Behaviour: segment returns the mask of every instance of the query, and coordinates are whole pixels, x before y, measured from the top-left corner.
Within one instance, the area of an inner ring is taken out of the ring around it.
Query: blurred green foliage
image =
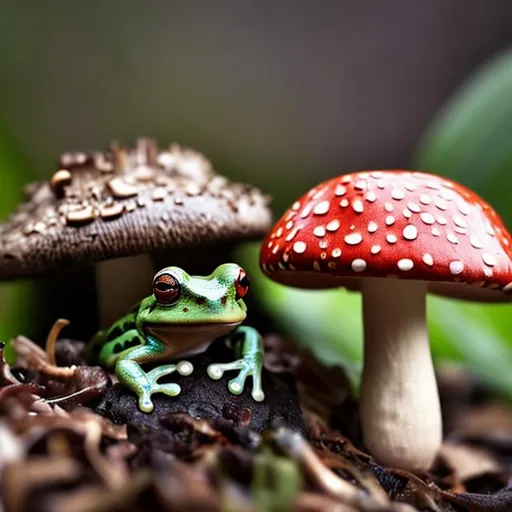
[[[425,134],[411,163],[411,167],[444,175],[464,184],[481,195],[494,205],[509,227],[512,220],[512,202],[510,196],[512,179],[512,52],[497,57],[486,65],[467,81],[440,112]],[[362,324],[360,295],[342,290],[316,291],[297,290],[278,285],[265,278],[257,267],[258,247],[253,245],[242,248],[238,259],[250,270],[254,292],[267,312],[281,329],[300,343],[309,345],[324,362],[345,365],[356,388],[362,361]],[[491,385],[512,399],[512,339],[510,318],[512,306],[463,302],[433,297],[428,298],[428,321],[432,350],[436,362],[460,362],[470,367]]]
[[[0,220],[5,219],[12,211],[18,203],[22,187],[30,177],[28,166],[21,153],[14,143],[5,127],[0,122]],[[4,340],[15,333],[22,331],[23,316],[30,315],[30,282],[14,282],[0,285],[0,340]]]

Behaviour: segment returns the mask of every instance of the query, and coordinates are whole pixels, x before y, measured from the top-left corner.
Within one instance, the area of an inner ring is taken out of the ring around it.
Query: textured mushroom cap
[[[496,301],[512,299],[512,239],[496,212],[478,196],[466,188],[445,178],[426,173],[407,171],[365,171],[334,178],[315,187],[295,203],[276,224],[263,243],[260,259],[262,270],[274,280],[288,285],[307,288],[319,288],[341,286],[358,290],[361,278],[397,278],[429,281],[429,291],[443,295],[471,299]]]
[[[259,190],[250,186],[231,182],[214,172],[209,161],[200,153],[174,145],[161,151],[151,140],[140,139],[135,149],[128,150],[113,143],[106,153],[67,153],[60,158],[59,169],[48,182],[35,183],[25,188],[28,197],[6,223],[0,226],[0,279],[6,279],[41,274],[66,265],[94,262],[153,251],[220,242],[234,242],[262,237],[270,227],[271,217],[268,205],[269,201]]]

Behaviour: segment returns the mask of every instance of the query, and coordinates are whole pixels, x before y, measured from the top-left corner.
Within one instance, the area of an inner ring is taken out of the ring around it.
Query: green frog
[[[252,398],[258,402],[264,400],[261,379],[263,360],[263,340],[254,328],[239,325],[246,319],[247,309],[243,299],[249,288],[249,281],[246,273],[239,265],[228,263],[219,266],[210,276],[191,276],[179,267],[167,267],[157,273],[153,280],[153,294],[145,298],[126,315],[114,323],[109,329],[98,331],[83,353],[87,360],[113,370],[119,381],[137,395],[140,410],[147,413],[153,410],[152,394],[163,393],[172,397],[179,395],[181,388],[177,383],[158,383],[159,379],[175,372],[189,376],[193,371],[193,365],[188,361],[172,362],[205,350],[213,340],[222,337],[233,346],[237,359],[231,363],[209,365],[206,372],[211,379],[219,380],[226,371],[239,370],[238,375],[227,383],[229,391],[236,395],[242,393],[247,377],[252,376]],[[161,361],[165,363],[146,372],[140,365]]]

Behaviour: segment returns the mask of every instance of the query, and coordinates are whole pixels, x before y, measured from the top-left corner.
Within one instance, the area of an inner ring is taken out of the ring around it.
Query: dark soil
[[[422,476],[380,466],[363,450],[356,403],[341,369],[325,368],[281,338],[272,336],[266,339],[265,401],[257,405],[246,391],[238,398],[228,393],[225,379],[215,382],[207,378],[205,368],[211,361],[227,356],[219,345],[193,359],[195,371],[190,377],[176,379],[184,389],[179,397],[155,396],[156,409],[151,415],[140,413],[133,395],[112,382],[114,377],[99,369],[80,365],[74,373],[61,368],[79,362],[80,342],[62,339],[57,345],[57,366],[49,365],[43,352],[25,338],[17,339],[18,362],[16,369],[0,362],[0,451],[1,495],[4,512],[61,511],[82,512],[220,510],[369,511],[499,512],[512,511],[512,491],[510,484],[512,461],[512,408],[498,400],[469,373],[457,368],[441,368],[438,376],[445,420],[445,441],[433,469]]]

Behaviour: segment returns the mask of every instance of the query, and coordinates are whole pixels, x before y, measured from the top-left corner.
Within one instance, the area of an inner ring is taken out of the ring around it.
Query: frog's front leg
[[[220,364],[211,364],[207,369],[208,376],[215,380],[221,379],[225,371],[240,370],[238,376],[228,383],[228,388],[232,394],[238,395],[242,393],[247,377],[252,376],[253,383],[252,396],[255,401],[263,401],[265,397],[262,389],[261,376],[263,365],[263,341],[259,333],[253,328],[245,326],[240,326],[229,337],[229,339],[236,339],[242,337],[236,342],[235,349],[236,353],[240,358],[230,363]]]
[[[150,361],[164,354],[165,350],[164,344],[149,336],[145,344],[134,348],[122,354],[117,361],[115,367],[115,372],[121,384],[131,390],[137,395],[140,410],[149,414],[153,409],[154,405],[150,397],[156,393],[163,393],[173,397],[178,395],[181,391],[181,387],[175,383],[171,383],[159,384],[157,380],[166,375],[172,374],[176,371],[183,375],[189,375],[193,369],[191,363],[184,361],[177,364],[169,364],[157,367],[147,373],[142,369],[139,363],[146,361]]]

